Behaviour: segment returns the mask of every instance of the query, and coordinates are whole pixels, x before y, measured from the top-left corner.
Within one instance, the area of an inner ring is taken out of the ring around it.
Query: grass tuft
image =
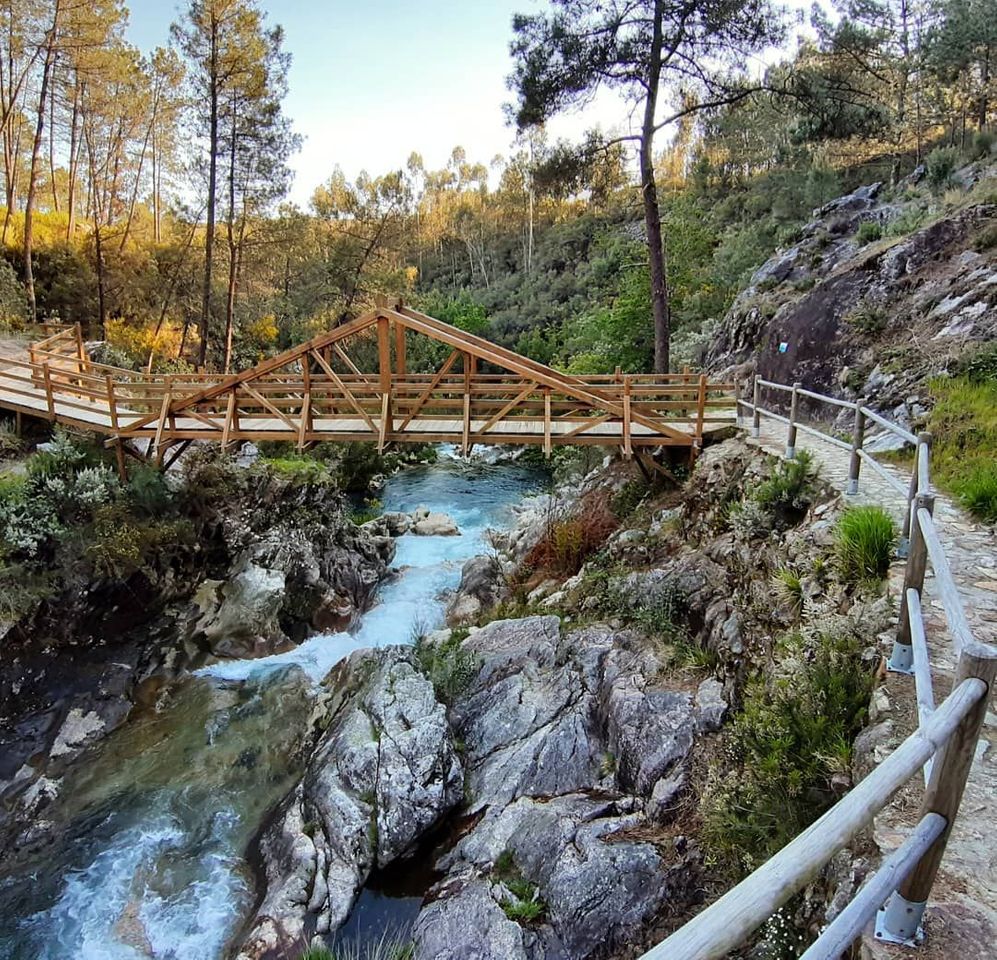
[[[879,584],[885,579],[894,554],[897,538],[897,529],[892,517],[879,506],[861,506],[847,509],[838,522],[836,533],[836,550],[839,572],[844,582],[852,584],[866,583]]]

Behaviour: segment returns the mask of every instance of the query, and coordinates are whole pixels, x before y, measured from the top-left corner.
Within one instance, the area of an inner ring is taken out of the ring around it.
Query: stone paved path
[[[997,722],[992,701],[970,779],[925,920],[927,942],[915,955],[926,960],[957,957],[961,960],[992,960],[997,954]],[[997,538],[993,530],[972,521],[949,497],[936,490],[935,520],[974,635],[978,640],[997,644]],[[950,691],[956,656],[930,570],[925,582],[925,617],[936,704]],[[916,783],[903,790],[875,821],[874,839],[885,853],[899,845],[915,818],[922,784]],[[825,480],[844,492],[848,482],[849,452],[800,432],[796,448],[810,451]],[[895,742],[909,734],[916,723],[913,679],[891,673],[885,686],[892,705],[885,717],[894,725]],[[852,502],[880,504],[901,521],[905,510],[904,497],[864,462],[858,492]],[[781,423],[763,420],[759,445],[770,452],[784,455],[787,427]],[[912,957],[911,951],[885,946],[866,936],[862,955],[872,958]],[[897,561],[891,569],[889,588],[893,597],[900,597],[905,564]],[[899,468],[887,468],[905,486],[910,479]]]

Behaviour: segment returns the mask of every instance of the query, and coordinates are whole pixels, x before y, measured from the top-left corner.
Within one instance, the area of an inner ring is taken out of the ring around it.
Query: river
[[[457,585],[466,558],[487,551],[486,530],[508,525],[512,506],[539,484],[538,474],[524,467],[459,461],[444,451],[438,464],[408,469],[389,479],[383,497],[385,509],[409,511],[421,505],[453,515],[463,533],[460,537],[400,537],[394,565],[402,572],[380,588],[377,603],[350,633],[316,635],[289,652],[261,659],[225,661],[197,671],[174,684],[157,707],[138,712],[75,766],[59,786],[59,797],[44,813],[58,825],[57,841],[27,867],[0,881],[0,959],[15,960],[212,960],[224,956],[253,904],[255,894],[246,852],[266,815],[301,775],[300,744],[308,726],[321,679],[338,660],[359,648],[411,642],[416,634],[442,624],[445,603],[440,594]],[[365,915],[376,926],[391,883],[365,893],[348,926],[355,937]],[[397,913],[403,920],[419,902],[402,890]]]

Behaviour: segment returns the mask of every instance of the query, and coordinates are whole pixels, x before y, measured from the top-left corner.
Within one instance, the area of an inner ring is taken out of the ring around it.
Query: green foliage
[[[985,252],[997,246],[997,223],[991,223],[976,234],[973,240],[973,249],[978,252]]]
[[[929,186],[934,193],[939,194],[950,185],[953,173],[958,165],[959,153],[955,148],[946,148],[940,147],[931,151],[926,160],[926,179]]]
[[[812,636],[792,634],[783,642],[775,674],[749,682],[743,707],[728,732],[728,745],[734,768],[714,767],[704,799],[704,839],[714,857],[734,870],[746,872],[773,854],[828,808],[836,798],[830,781],[835,773],[848,773],[852,741],[863,726],[875,677],[862,662],[863,640],[849,629],[834,633],[822,631]]]
[[[960,361],[955,376],[963,377],[975,385],[990,384],[997,384],[997,342],[983,345]]]
[[[963,472],[959,478],[952,482],[952,488],[965,508],[974,516],[988,523],[997,523],[997,463],[992,460],[988,463],[977,463]]]
[[[932,460],[935,481],[958,497],[963,506],[979,519],[989,522],[997,521],[997,479],[994,465],[997,461],[997,381],[989,378],[990,360],[985,354],[976,373],[978,381],[965,377],[935,379],[929,384],[935,401],[928,424],[933,437]]]
[[[431,642],[424,637],[416,638],[415,653],[421,669],[433,685],[437,698],[446,705],[453,705],[477,675],[479,664],[475,655],[462,647],[467,635],[467,630],[453,630],[447,640],[437,643]]]
[[[791,608],[794,616],[798,619],[802,613],[804,596],[802,577],[798,571],[790,567],[780,567],[773,575],[773,583],[780,600]]]
[[[328,484],[332,482],[332,477],[326,464],[319,460],[306,455],[269,458],[261,458],[261,463],[274,475],[283,479],[293,486],[303,486],[313,484]]]
[[[632,515],[646,496],[649,489],[648,485],[644,480],[635,478],[626,482],[617,493],[613,495],[610,505],[612,512],[618,519],[623,520]]]
[[[0,331],[16,331],[22,329],[28,317],[28,306],[24,288],[18,279],[11,265],[4,257],[0,257]]]
[[[977,160],[989,157],[992,153],[995,140],[993,132],[987,131],[981,131],[976,133],[973,139],[972,149],[971,153],[972,159]]]
[[[902,211],[900,215],[890,222],[886,229],[886,236],[893,237],[903,237],[913,233],[925,226],[930,216],[928,207],[912,206]]]
[[[883,235],[883,227],[879,221],[869,220],[861,223],[855,235],[855,239],[859,245],[865,245],[880,240]]]
[[[805,450],[799,450],[793,460],[779,460],[770,477],[757,486],[752,498],[764,508],[775,514],[796,518],[802,515],[809,507],[815,494],[815,483],[820,469],[814,465],[811,454]]]
[[[844,582],[852,584],[879,584],[885,579],[896,548],[897,530],[892,518],[882,507],[869,505],[849,508],[843,513],[836,526],[836,553],[839,572]]]
[[[7,459],[15,456],[24,449],[24,442],[17,434],[12,423],[6,419],[0,422],[0,460]]]
[[[358,526],[375,519],[380,516],[383,511],[383,504],[378,498],[369,498],[364,501],[364,505],[351,511],[350,517],[353,523]]]
[[[492,869],[492,877],[503,885],[508,893],[501,901],[501,907],[508,918],[522,924],[530,924],[539,921],[546,913],[547,905],[539,896],[538,886],[522,876],[511,851],[507,849],[497,859]]]
[[[885,329],[887,321],[887,312],[883,307],[867,302],[862,302],[843,317],[844,321],[858,332],[871,335],[881,332]]]

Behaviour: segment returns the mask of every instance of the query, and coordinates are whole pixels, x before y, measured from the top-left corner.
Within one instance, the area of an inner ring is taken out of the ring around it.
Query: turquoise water
[[[269,811],[295,783],[304,762],[300,752],[317,684],[338,660],[359,648],[411,642],[415,634],[442,624],[446,600],[440,594],[457,586],[463,561],[487,549],[487,529],[508,525],[512,506],[538,485],[538,474],[521,467],[459,461],[445,454],[437,464],[407,470],[390,479],[383,494],[385,509],[411,511],[420,505],[452,515],[461,529],[460,537],[400,537],[395,562],[399,574],[380,588],[377,601],[353,632],[319,635],[278,656],[217,663],[176,684],[159,709],[137,717],[110,736],[61,788],[60,798],[46,815],[60,825],[57,843],[12,875],[0,870],[0,958],[16,960],[214,960],[224,954],[251,908],[255,896],[245,851]],[[376,905],[381,894],[366,894],[364,904]],[[378,910],[371,910],[370,923],[377,925]]]

